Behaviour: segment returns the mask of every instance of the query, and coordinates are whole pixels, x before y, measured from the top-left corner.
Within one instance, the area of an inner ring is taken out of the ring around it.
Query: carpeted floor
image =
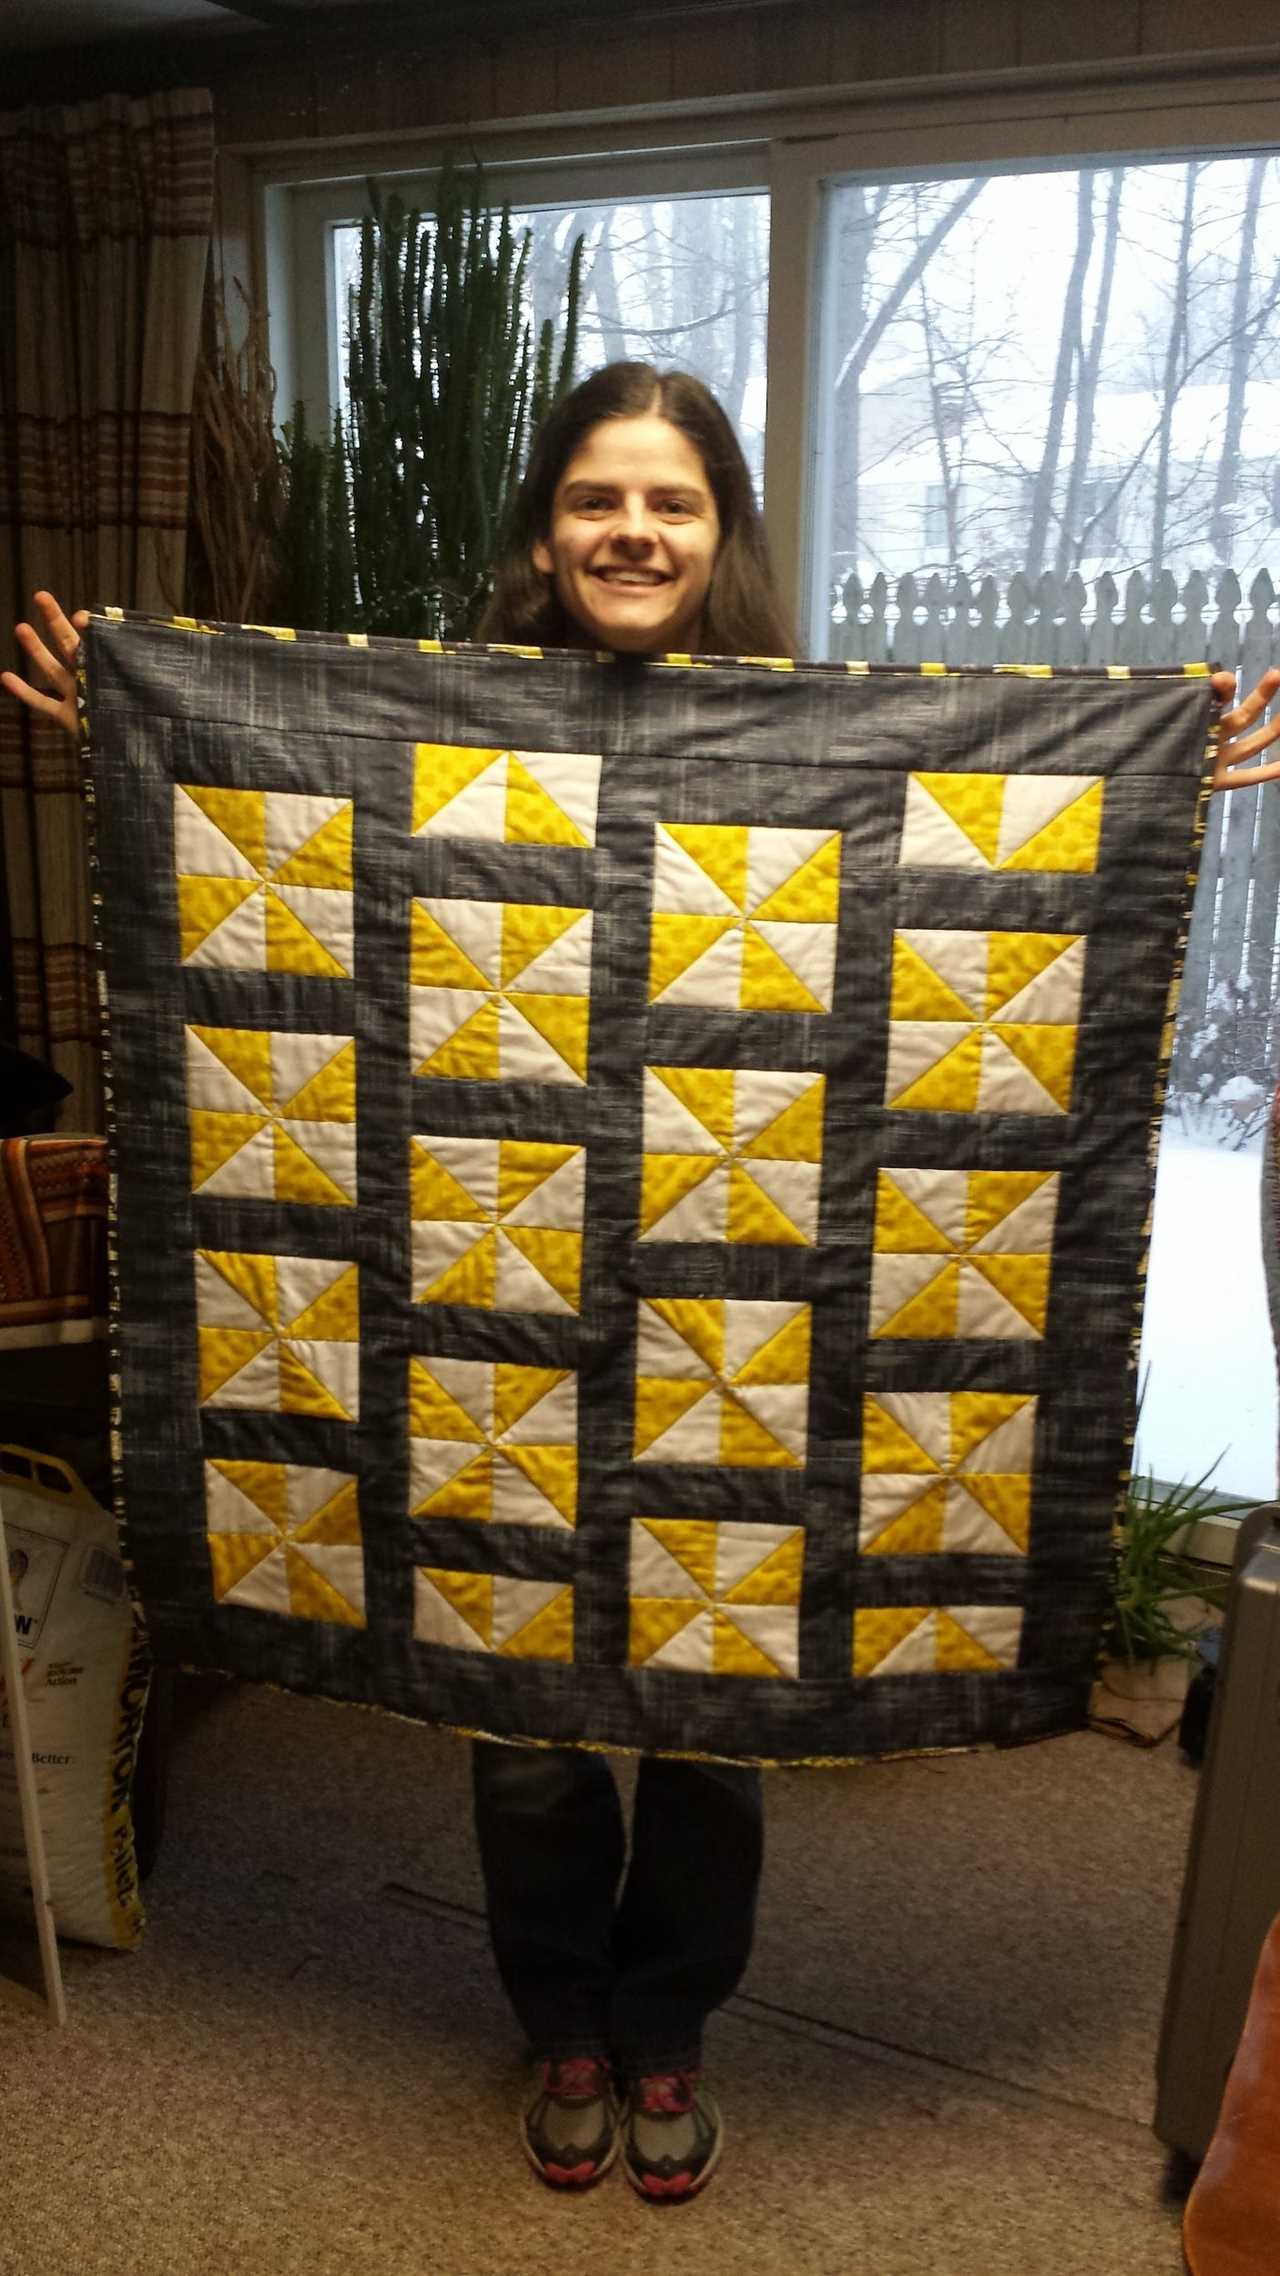
[[[1014,1751],[770,1777],[770,1861],[757,1952],[745,1990],[714,2023],[709,2052],[729,2126],[722,2176],[694,2207],[648,2209],[616,2175],[586,2199],[563,2202],[527,2174],[513,2132],[523,2052],[490,1970],[470,1827],[465,1747],[452,1738],[364,1713],[241,1686],[181,1682],[168,1825],[149,1891],[150,1933],[135,1956],[67,1949],[68,2030],[0,2005],[0,2276],[599,2276],[665,2276],[683,2253],[702,2276],[1179,2276],[1178,2201],[1150,2123],[1153,2054],[1196,1777],[1170,1742],[1151,1753],[1090,1733]]]

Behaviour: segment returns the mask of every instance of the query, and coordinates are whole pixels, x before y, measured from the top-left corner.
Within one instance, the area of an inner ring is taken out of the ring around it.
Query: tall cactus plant
[[[466,637],[478,619],[510,497],[521,473],[529,436],[544,411],[571,383],[576,346],[582,239],[573,248],[558,357],[554,325],[546,320],[535,343],[523,296],[530,232],[514,232],[507,206],[496,217],[485,201],[479,168],[466,179],[446,166],[433,213],[421,213],[372,188],[373,211],[362,227],[359,282],[352,294],[348,359],[350,415],[346,454],[360,624],[366,630],[421,637]]]

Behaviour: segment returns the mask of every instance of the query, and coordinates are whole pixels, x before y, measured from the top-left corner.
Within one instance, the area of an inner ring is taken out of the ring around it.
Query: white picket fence
[[[851,575],[838,590],[832,611],[829,654],[837,660],[906,665],[1031,663],[1091,667],[1207,661],[1236,672],[1247,690],[1280,655],[1280,595],[1266,571],[1254,576],[1246,596],[1232,571],[1211,579],[1196,571],[1181,583],[1167,571],[1151,582],[1136,572],[1120,583],[1108,574],[1089,588],[1079,576],[1009,579],[906,575],[891,585],[882,574],[865,588]],[[1269,790],[1239,791],[1211,802],[1185,970],[1171,1087],[1185,1103],[1207,1087],[1215,1099],[1230,1085],[1223,1129],[1248,1120],[1248,1102],[1239,1077],[1269,1093],[1280,1073],[1280,782]]]

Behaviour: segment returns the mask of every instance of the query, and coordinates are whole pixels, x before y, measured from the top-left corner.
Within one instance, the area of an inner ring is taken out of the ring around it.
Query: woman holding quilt
[[[533,2169],[552,2186],[572,2190],[594,2185],[618,2158],[639,2193],[658,2202],[687,2202],[712,2178],[724,2134],[717,2104],[700,2069],[703,2024],[738,1985],[749,1956],[764,1844],[760,1772],[735,1764],[646,1756],[638,1766],[630,1848],[616,1784],[600,1753],[478,1741],[473,1752],[476,1823],[497,1967],[539,2067],[521,2116],[521,2139]],[[536,437],[479,639],[608,650],[640,657],[665,653],[791,655],[795,648],[776,589],[748,469],[728,418],[697,379],[621,362],[593,374],[554,408]],[[69,620],[49,593],[36,593],[41,629],[22,623],[16,637],[48,693],[7,672],[4,687],[75,734],[74,666],[83,612]],[[1238,706],[1221,714],[1215,790],[1280,776],[1280,758],[1253,769],[1242,765],[1280,738],[1280,721],[1255,726],[1280,685],[1273,669]],[[1234,697],[1234,676],[1222,672],[1212,682],[1221,704]]]

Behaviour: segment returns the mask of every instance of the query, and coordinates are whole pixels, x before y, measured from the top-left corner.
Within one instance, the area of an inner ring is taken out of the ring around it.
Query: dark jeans
[[[629,1862],[620,1796],[605,1758],[573,1749],[531,1749],[480,1741],[472,1752],[476,1820],[494,1953],[505,1989],[538,2057],[557,2059],[588,2053],[611,2056],[625,2077],[690,2067],[699,2062],[703,2021],[737,1986],[749,1958],[763,1851],[761,1775],[745,1767],[644,1757],[639,1764]]]

